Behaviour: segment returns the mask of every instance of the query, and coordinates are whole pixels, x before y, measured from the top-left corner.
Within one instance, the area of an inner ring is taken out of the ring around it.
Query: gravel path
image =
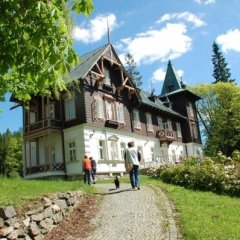
[[[78,240],[133,240],[138,239],[140,240],[145,239],[150,240],[173,239],[182,239],[174,219],[176,218],[173,206],[162,190],[156,187],[148,187],[144,186],[139,190],[132,190],[129,184],[121,184],[121,188],[117,190],[113,189],[113,184],[96,184],[97,188],[101,189],[101,193],[104,197],[99,213],[91,220],[91,224],[96,227],[94,232],[91,232],[89,236],[85,238],[78,238]]]

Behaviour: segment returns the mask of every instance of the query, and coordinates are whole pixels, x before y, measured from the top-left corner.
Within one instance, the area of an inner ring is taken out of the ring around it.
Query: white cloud
[[[178,20],[183,20],[187,22],[191,23],[195,26],[193,27],[200,27],[205,25],[206,23],[198,17],[192,13],[188,12],[184,12],[180,13],[174,13],[170,14],[168,13],[162,16],[157,22],[158,23],[159,23],[163,22],[177,19]]]
[[[158,68],[160,69],[155,70],[152,75],[152,80],[155,81],[164,81],[166,73],[166,71],[162,68]],[[183,70],[179,69],[180,70],[175,70],[177,74],[180,78],[183,76],[184,72]]]
[[[117,25],[116,20],[116,16],[113,14],[107,14],[105,15],[99,15],[95,17],[97,18],[92,19],[87,25],[83,23],[83,26],[78,26],[74,27],[73,32],[73,37],[76,41],[85,42],[83,43],[95,42],[101,39],[102,39],[102,37],[106,35],[107,31],[107,21],[111,32]]]
[[[161,68],[157,69],[157,70],[153,72],[152,76],[152,80],[157,81],[164,81],[166,73],[166,71],[162,68]]]
[[[222,46],[222,50],[225,52],[233,50],[232,51],[240,52],[240,43],[239,45],[240,39],[240,29],[231,29],[225,34],[219,35],[216,40],[216,42]]]
[[[217,1],[215,0],[194,0],[195,2],[199,4],[203,4],[208,5],[213,4]]]
[[[179,69],[180,70],[176,70],[177,74],[180,78],[183,76],[184,72],[183,70]]]
[[[165,61],[169,59],[174,59],[189,51],[191,49],[192,39],[186,34],[187,30],[185,25],[180,23],[176,24],[168,23],[166,26],[160,29],[152,29],[145,32],[137,34],[135,37],[120,40],[124,47],[123,50],[123,54],[130,53],[134,56],[134,60],[139,64],[148,64],[152,63],[156,61]]]

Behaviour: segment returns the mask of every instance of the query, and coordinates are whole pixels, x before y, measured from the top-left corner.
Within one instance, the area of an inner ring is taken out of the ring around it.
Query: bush
[[[234,165],[232,160],[221,155],[218,156],[218,161],[206,157],[203,162],[199,162],[196,157],[187,158],[184,162],[177,165],[160,166],[160,167],[153,169],[149,170],[149,175],[155,178],[158,178],[167,183],[178,185],[188,188],[205,191],[210,191],[221,194],[228,194],[234,196],[240,196],[240,164],[236,164]]]

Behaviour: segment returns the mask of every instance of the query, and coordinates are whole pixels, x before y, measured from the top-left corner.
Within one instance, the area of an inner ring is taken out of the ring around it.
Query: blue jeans
[[[91,180],[90,175],[91,177],[90,169],[85,169],[84,172],[84,183],[88,183],[90,185],[91,184]]]
[[[130,178],[130,180],[132,188],[138,187],[140,186],[139,175],[139,165],[133,165],[133,167],[131,171],[129,172]]]

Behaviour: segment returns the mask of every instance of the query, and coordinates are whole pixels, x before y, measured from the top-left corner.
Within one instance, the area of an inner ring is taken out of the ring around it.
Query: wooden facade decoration
[[[127,142],[131,140],[132,136],[138,141],[138,146],[144,147],[144,153],[148,153],[146,159],[150,159],[158,151],[159,155],[162,151],[160,142],[169,144],[176,142],[183,147],[185,143],[191,143],[191,130],[188,124],[190,120],[184,109],[187,101],[180,101],[178,97],[171,99],[175,104],[171,109],[163,105],[161,100],[157,101],[150,97],[146,92],[137,89],[122,65],[111,45],[108,45],[95,51],[92,55],[94,59],[88,58],[82,65],[80,64],[74,73],[74,77],[79,83],[79,93],[73,89],[73,93],[67,97],[63,92],[59,100],[41,96],[34,96],[28,106],[24,106],[24,139],[25,161],[25,175],[31,175],[57,171],[60,175],[75,174],[79,174],[81,171],[79,156],[75,156],[76,152],[83,154],[87,153],[92,155],[98,154],[98,150],[105,147],[106,155],[102,150],[102,157],[98,159],[104,169],[110,173],[110,164],[113,159],[117,159],[113,151],[116,145],[119,151],[117,160],[121,161],[121,154]],[[186,126],[186,131],[182,132],[181,138],[177,138],[177,127],[179,124],[182,128]],[[105,77],[104,66],[109,70],[109,76],[110,84],[103,80]],[[161,124],[166,124],[169,120],[172,124],[171,128],[160,127],[159,118],[163,120]],[[199,144],[201,140],[199,135],[195,134],[193,144]],[[52,118],[49,114],[48,109],[54,103],[54,114]],[[31,115],[34,110],[37,116],[31,119]],[[53,154],[49,146],[56,146]],[[196,124],[195,128],[198,130],[198,120],[194,118]],[[151,143],[146,146],[144,145],[147,140]],[[117,170],[125,169],[119,165]],[[147,112],[150,116],[150,118],[145,117]],[[53,155],[57,158],[53,162]],[[79,167],[78,172],[73,172]],[[157,151],[153,150],[156,145]],[[184,94],[179,98],[182,100]],[[148,129],[150,123],[151,130]]]

